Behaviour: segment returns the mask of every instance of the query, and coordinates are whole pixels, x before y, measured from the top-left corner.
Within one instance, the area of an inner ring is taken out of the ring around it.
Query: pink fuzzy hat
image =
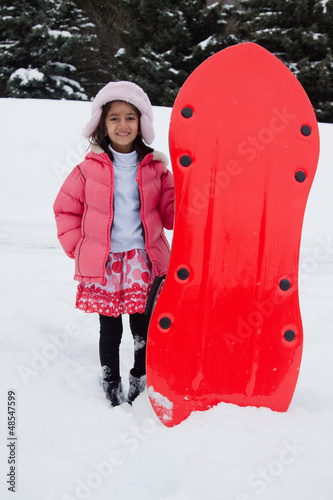
[[[102,114],[102,106],[110,101],[119,100],[127,102],[135,106],[141,112],[140,122],[142,137],[147,144],[151,144],[155,137],[153,126],[153,110],[149,99],[146,93],[137,85],[131,82],[125,81],[121,81],[117,82],[110,82],[99,91],[92,103],[91,118],[83,130],[84,137],[89,138],[97,128]]]

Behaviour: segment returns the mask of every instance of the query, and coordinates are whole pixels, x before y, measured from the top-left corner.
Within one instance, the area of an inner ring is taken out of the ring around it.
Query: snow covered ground
[[[224,403],[204,413],[195,413],[179,426],[168,430],[155,416],[146,394],[141,395],[131,408],[110,408],[99,385],[98,318],[73,309],[76,284],[72,279],[74,263],[65,256],[57,241],[52,210],[52,204],[62,182],[73,166],[82,159],[86,146],[81,137],[81,130],[89,115],[91,104],[79,102],[0,99],[1,180],[0,184],[1,296],[1,346],[0,431],[1,435],[0,478],[0,499],[33,500],[203,500],[333,500],[333,217],[333,125],[321,124],[321,155],[317,174],[309,200],[304,225],[300,263],[300,295],[304,327],[304,355],[299,380],[291,407],[287,413],[276,413],[264,408],[242,408]],[[156,148],[166,152],[169,109],[155,107]],[[7,390],[14,390],[16,399],[16,440],[8,440],[7,417]],[[125,381],[132,362],[132,339],[126,322],[122,353],[122,374]],[[16,459],[15,479],[16,493],[8,491],[11,456]]]

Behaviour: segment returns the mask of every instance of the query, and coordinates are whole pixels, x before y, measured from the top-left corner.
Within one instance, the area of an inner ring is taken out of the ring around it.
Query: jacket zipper
[[[146,229],[143,221],[142,212],[143,208],[142,207],[142,195],[141,191],[142,183],[142,174],[141,169],[139,164],[138,171],[138,190],[139,194],[140,210],[140,219],[143,232],[143,236],[145,244],[146,244]]]
[[[111,190],[110,210],[111,215],[112,213],[112,218],[110,226],[108,230],[108,252],[106,258],[106,260],[104,266],[106,270],[108,259],[111,249],[111,234],[113,225],[114,217],[114,176],[113,165],[111,159],[110,160],[110,166],[111,182],[111,186],[112,192]]]
[[[169,253],[171,253],[170,250],[169,246],[165,240],[165,237],[163,233],[163,229],[162,227],[161,238],[167,249]]]
[[[86,199],[86,180],[79,166],[77,168],[79,169],[80,173],[84,180],[84,198],[85,210],[81,225],[82,233],[82,238],[78,251],[77,258],[77,262],[78,270],[80,275],[83,276],[80,267],[80,257],[81,249],[83,242],[85,238],[85,221],[87,213],[88,207],[88,205]]]
[[[145,249],[148,255],[148,256],[153,268],[155,267],[149,253],[148,247],[146,245],[147,241],[146,240],[146,235],[147,233],[144,221],[142,220],[144,219],[141,211],[143,210],[142,205],[142,195],[141,191],[142,185],[142,174],[141,169],[139,164],[138,186],[139,188],[140,212],[140,215],[141,223],[143,230],[143,234],[145,245]],[[168,251],[170,254],[170,251],[166,242],[163,237],[163,227],[160,237],[161,235],[162,240]],[[156,273],[154,269],[153,270],[153,274],[155,275]]]

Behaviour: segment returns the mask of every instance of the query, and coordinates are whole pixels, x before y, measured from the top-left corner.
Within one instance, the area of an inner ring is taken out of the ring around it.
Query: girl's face
[[[122,153],[128,153],[134,150],[134,142],[137,136],[139,128],[139,117],[136,111],[132,105],[123,101],[116,101],[111,104],[105,120],[105,125],[109,139],[110,139],[112,148],[116,151]]]

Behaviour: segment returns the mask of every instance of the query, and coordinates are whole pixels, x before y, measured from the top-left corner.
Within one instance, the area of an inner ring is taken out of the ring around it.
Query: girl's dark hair
[[[113,156],[111,151],[109,147],[110,140],[107,134],[105,123],[106,118],[112,104],[118,101],[111,101],[102,106],[102,114],[98,126],[91,136],[90,141],[91,144],[97,143],[109,156],[111,160],[113,160]],[[139,127],[138,134],[134,142],[134,148],[138,155],[140,161],[148,154],[153,152],[154,150],[144,143],[141,133],[140,124],[140,118],[141,114],[139,110],[133,105],[129,103],[135,111],[139,119]]]

